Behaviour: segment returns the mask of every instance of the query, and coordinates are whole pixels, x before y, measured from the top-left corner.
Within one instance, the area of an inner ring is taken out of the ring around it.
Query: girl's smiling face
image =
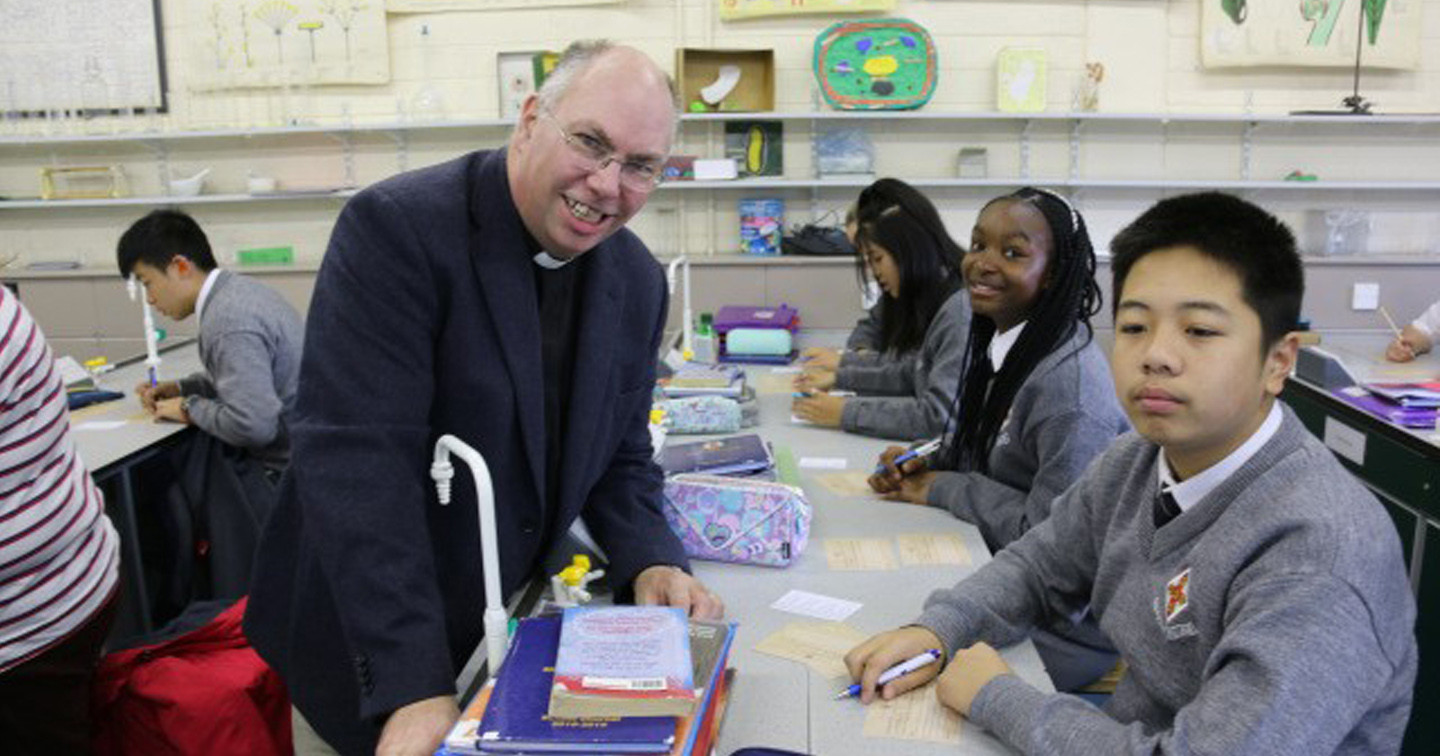
[[[1046,273],[1054,245],[1051,230],[1042,213],[1030,203],[1011,199],[992,202],[981,213],[973,229],[969,251],[962,257],[961,266],[974,313],[991,318],[1002,333],[1025,321],[1035,302],[1046,285]]]

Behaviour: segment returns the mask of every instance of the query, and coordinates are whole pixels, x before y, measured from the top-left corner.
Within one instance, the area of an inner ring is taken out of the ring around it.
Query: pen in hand
[[[898,471],[905,462],[917,459],[923,460],[938,450],[942,443],[942,438],[935,438],[901,454],[891,461]],[[876,465],[874,473],[879,474],[884,473],[886,468],[883,462]]]
[[[889,668],[878,677],[877,688],[907,674],[939,661],[942,654],[939,649],[931,649]],[[838,700],[858,696],[862,690],[859,682],[850,685],[835,696],[834,700]]]

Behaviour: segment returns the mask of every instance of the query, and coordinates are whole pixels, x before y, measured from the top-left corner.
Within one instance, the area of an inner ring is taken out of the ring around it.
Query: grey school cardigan
[[[187,410],[195,426],[227,443],[246,450],[270,468],[285,467],[289,457],[289,439],[284,416],[294,407],[303,341],[303,325],[297,311],[275,291],[250,278],[221,269],[200,314],[199,351],[204,370],[179,380],[182,396],[197,396]]]
[[[977,526],[993,552],[1022,536],[1029,528],[1048,517],[1052,501],[1077,480],[1091,461],[1131,426],[1117,401],[1108,362],[1099,345],[1081,328],[1037,364],[1018,391],[988,457],[988,472],[939,472],[930,489],[928,504],[949,510],[957,517]]]
[[[928,327],[920,349],[914,356],[879,362],[871,366],[841,366],[836,375],[835,388],[853,391],[860,395],[847,399],[841,420],[841,428],[852,433],[896,439],[914,439],[934,436],[941,432],[953,402],[969,333],[970,313],[968,295],[962,288],[955,291],[941,306]]]
[[[1250,460],[1190,509],[1156,531],[1151,510],[1158,491],[1156,444],[1130,434],[1111,446],[1055,504],[1052,515],[955,588],[932,593],[918,622],[936,632],[951,650],[984,640],[997,646],[1017,642],[1036,621],[1088,605],[1128,663],[1128,670],[1103,710],[1070,695],[1042,693],[1010,674],[984,685],[972,704],[971,719],[1025,754],[1381,755],[1397,753],[1410,711],[1417,666],[1415,607],[1394,525],[1377,501],[1285,407],[1281,428]]]

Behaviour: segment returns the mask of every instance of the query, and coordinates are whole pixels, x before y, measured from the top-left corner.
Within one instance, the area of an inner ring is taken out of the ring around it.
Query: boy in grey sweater
[[[175,210],[156,210],[132,225],[122,236],[116,252],[121,276],[134,276],[144,284],[149,303],[177,322],[195,313],[199,319],[199,352],[205,370],[176,381],[137,385],[136,392],[146,409],[158,418],[189,423],[231,445],[244,450],[264,465],[272,478],[289,463],[289,442],[285,419],[295,400],[303,338],[303,325],[297,312],[277,292],[253,280],[218,268],[204,232],[192,218]]]
[[[1112,242],[1116,327],[1112,366],[1118,395],[1138,433],[1119,439],[1054,505],[1052,515],[955,588],[932,594],[915,625],[873,637],[846,656],[866,702],[896,696],[935,677],[933,666],[876,688],[880,672],[925,648],[940,647],[953,657],[938,681],[939,699],[1026,754],[1393,754],[1400,748],[1416,676],[1415,608],[1394,528],[1380,505],[1276,399],[1294,363],[1303,274],[1290,230],[1263,210],[1233,197],[1211,193],[1166,199],[1145,213]],[[1103,710],[1068,695],[1042,693],[1014,676],[991,646],[1018,642],[1030,628],[1088,605],[1129,666]]]

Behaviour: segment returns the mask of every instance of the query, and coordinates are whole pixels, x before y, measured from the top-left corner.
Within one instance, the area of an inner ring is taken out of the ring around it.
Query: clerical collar
[[[546,251],[542,250],[533,256],[533,261],[539,266],[548,270],[557,270],[572,262],[574,259],[564,259],[556,258]]]

